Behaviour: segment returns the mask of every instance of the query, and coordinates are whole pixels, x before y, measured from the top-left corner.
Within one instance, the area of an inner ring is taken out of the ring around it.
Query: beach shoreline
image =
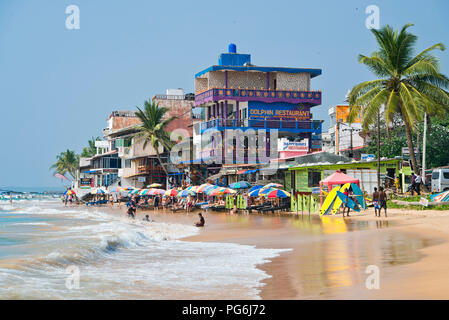
[[[449,212],[428,210],[424,211],[395,209],[390,209],[388,217],[375,217],[373,209],[369,209],[361,213],[353,213],[350,218],[343,218],[354,223],[362,222],[384,224],[388,225],[373,232],[379,234],[383,232],[402,234],[418,239],[423,243],[422,247],[416,246],[416,261],[409,262],[382,268],[380,272],[380,290],[368,290],[365,286],[366,276],[361,268],[354,272],[358,281],[351,280],[349,285],[336,285],[329,288],[323,287],[318,290],[306,290],[304,285],[309,279],[302,279],[297,269],[303,267],[303,263],[297,259],[301,258],[299,236],[295,236],[295,230],[291,225],[291,221],[307,221],[309,214],[300,215],[228,215],[221,213],[207,213],[206,218],[206,226],[199,234],[182,239],[183,241],[228,242],[254,246],[258,248],[281,249],[293,249],[289,252],[284,252],[267,263],[256,266],[271,277],[264,280],[259,294],[262,299],[449,299],[449,289],[446,289],[449,279],[445,270],[449,265],[449,218]],[[157,212],[157,219],[175,221],[185,223],[197,221],[197,212],[188,214],[183,213],[169,214]],[[138,217],[148,213],[154,216],[154,212],[139,212]],[[311,215],[310,219],[319,219],[317,214]],[[340,222],[341,217],[330,217]],[[355,230],[354,233],[364,232]]]

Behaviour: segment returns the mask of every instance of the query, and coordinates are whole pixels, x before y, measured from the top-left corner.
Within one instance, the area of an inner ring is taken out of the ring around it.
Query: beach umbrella
[[[164,195],[169,196],[175,196],[179,193],[178,192],[177,190],[173,188],[174,189],[170,189],[165,192]]]
[[[256,197],[260,196],[260,191],[263,189],[259,188],[257,189],[256,189],[248,193],[248,196],[252,197]]]
[[[219,187],[218,188],[210,189],[210,192],[209,190],[208,195],[212,196],[216,196],[224,193],[224,189],[225,189],[227,188]]]
[[[289,192],[279,189],[272,189],[272,190],[265,194],[264,195],[265,197],[270,198],[286,198],[291,196]]]
[[[212,184],[206,183],[201,185],[197,188],[196,192],[199,193],[203,193],[205,188],[210,186],[214,186]]]
[[[73,195],[76,193],[71,189],[67,190],[64,192],[64,195]]]
[[[94,189],[89,193],[94,194],[105,194],[106,192],[106,191],[100,188],[96,188]]]
[[[134,195],[139,193],[141,189],[136,188],[132,190],[128,193]]]
[[[269,188],[280,188],[284,186],[282,184],[274,183],[270,183],[268,184],[263,187],[264,189]]]
[[[252,186],[251,185],[249,182],[245,181],[238,181],[240,182],[236,182],[229,185],[230,188],[235,189],[246,189]]]
[[[207,195],[211,195],[212,192],[217,189],[221,188],[223,188],[215,185],[210,185],[212,186],[209,186],[205,188],[204,187],[203,193],[205,193]]]
[[[157,189],[158,188],[154,189],[150,189],[149,195],[161,195],[165,194],[166,190],[161,189]]]
[[[190,186],[185,189],[188,190],[192,191],[197,192],[197,189],[201,186]]]
[[[250,193],[255,190],[257,190],[263,188],[263,186],[261,185],[257,185],[252,187],[248,190],[248,193]]]
[[[141,189],[138,194],[141,195],[148,195],[151,190],[152,189]]]
[[[147,186],[149,188],[158,188],[162,187],[162,184],[158,183],[153,183]]]
[[[193,191],[185,189],[185,190],[180,191],[177,196],[180,197],[187,197],[189,195],[193,195],[193,196],[197,194]]]
[[[124,191],[130,191],[135,189],[132,187],[122,187],[124,188],[120,188]]]

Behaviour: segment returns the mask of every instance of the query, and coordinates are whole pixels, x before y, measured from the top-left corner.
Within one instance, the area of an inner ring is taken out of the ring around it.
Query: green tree
[[[83,148],[81,155],[81,157],[85,157],[89,158],[94,156],[96,153],[95,141],[99,141],[102,140],[98,137],[94,138],[93,136],[88,142],[88,147]]]
[[[445,114],[449,107],[449,94],[445,89],[449,88],[449,79],[440,72],[439,60],[431,52],[437,49],[442,50],[446,49],[442,43],[437,43],[414,56],[414,48],[418,37],[406,31],[412,24],[407,24],[399,32],[387,25],[379,30],[371,29],[379,47],[370,57],[359,54],[359,62],[365,64],[379,79],[363,82],[353,87],[349,95],[349,103],[351,108],[348,120],[353,120],[361,112],[363,125],[365,129],[377,121],[378,112],[384,107],[384,116],[387,124],[396,115],[402,119],[404,126],[408,149],[414,151],[412,133],[414,129],[413,123],[422,120],[425,112],[430,115],[440,115]],[[417,172],[418,168],[415,155],[411,151],[411,168]]]
[[[63,175],[65,175],[65,173],[69,173],[72,177],[74,179],[76,179],[76,173],[79,167],[79,156],[75,152],[68,149],[66,150],[68,151],[62,152],[58,155],[57,156],[57,161],[49,168],[51,169],[55,169],[57,173],[59,173]]]
[[[142,123],[138,128],[139,131],[136,135],[136,142],[144,141],[143,148],[144,150],[149,142],[150,145],[155,151],[160,164],[167,175],[168,173],[166,166],[161,160],[159,151],[159,147],[164,147],[168,151],[173,147],[173,143],[170,139],[170,135],[166,130],[169,123],[178,117],[171,117],[167,118],[166,115],[168,111],[168,108],[160,107],[149,99],[150,100],[144,102],[143,110],[137,107],[138,111],[135,113]]]

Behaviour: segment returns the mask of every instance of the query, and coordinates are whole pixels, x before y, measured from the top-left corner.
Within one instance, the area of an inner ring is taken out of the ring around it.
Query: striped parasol
[[[279,189],[273,188],[272,190],[265,194],[264,195],[265,197],[270,198],[286,198],[291,196],[289,192]]]
[[[197,188],[196,192],[199,193],[203,193],[205,188],[208,187],[213,186],[212,184],[206,183],[201,185]]]
[[[164,195],[169,196],[175,196],[179,193],[178,192],[177,190],[173,188],[174,189],[170,189],[165,192]]]
[[[104,190],[100,188],[96,188],[94,189],[89,193],[94,194],[104,194],[108,193]]]

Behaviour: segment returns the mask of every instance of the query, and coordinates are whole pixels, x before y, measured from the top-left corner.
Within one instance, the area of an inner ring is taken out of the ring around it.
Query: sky
[[[170,88],[182,88],[187,92],[194,91],[194,74],[211,65],[217,64],[219,54],[225,52],[229,43],[236,43],[238,53],[250,53],[254,65],[322,68],[322,75],[313,79],[310,88],[323,91],[322,105],[312,108],[313,118],[325,120],[325,129],[328,125],[328,107],[343,103],[347,91],[359,82],[373,79],[373,75],[357,61],[358,54],[370,55],[376,48],[374,38],[365,25],[367,5],[376,5],[379,9],[380,26],[389,24],[398,29],[407,23],[415,23],[410,31],[418,36],[417,50],[421,50],[440,41],[449,47],[449,2],[444,0],[410,1],[358,1],[354,0],[336,1],[260,1],[176,1],[38,0],[0,0],[0,138],[2,142],[0,158],[0,186],[55,187],[62,185],[61,181],[53,177],[50,167],[58,153],[70,149],[79,153],[92,136],[101,136],[101,129],[106,127],[106,120],[112,110],[133,110],[147,99]],[[80,29],[66,29],[66,7],[75,4],[80,10]],[[447,51],[438,54],[444,74],[449,75],[449,55]]]

